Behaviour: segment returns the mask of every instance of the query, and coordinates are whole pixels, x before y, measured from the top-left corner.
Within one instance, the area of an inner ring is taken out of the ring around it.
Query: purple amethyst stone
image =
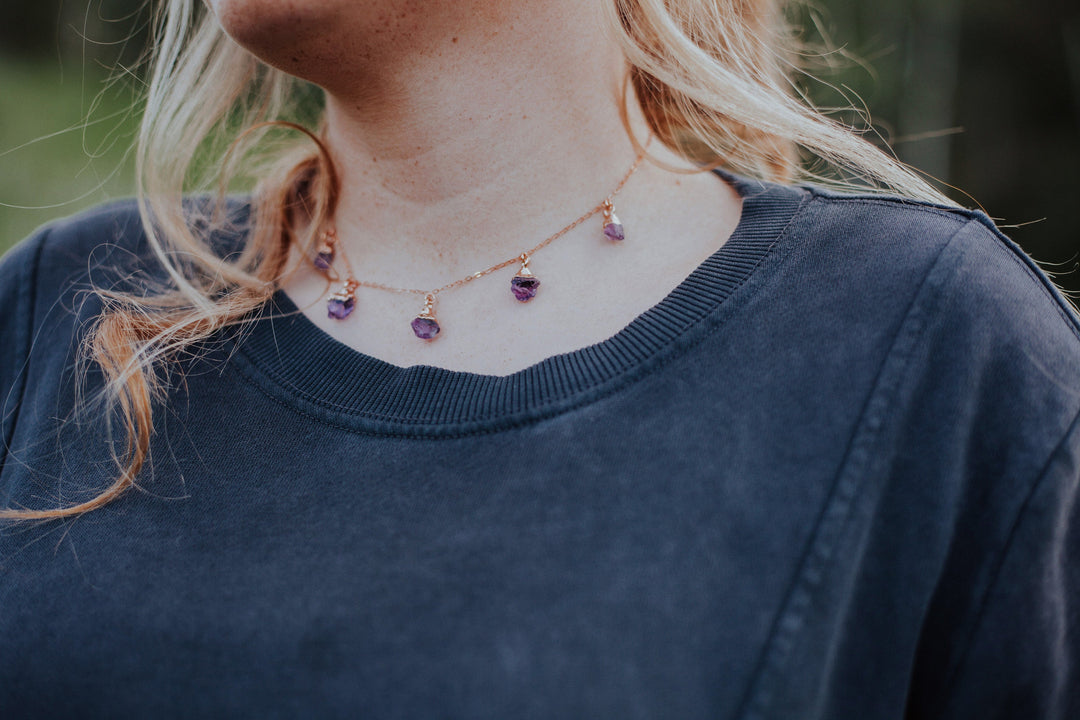
[[[625,232],[622,224],[618,222],[608,222],[603,229],[603,233],[609,240],[616,241],[623,241],[625,238]]]
[[[524,302],[532,299],[536,294],[541,281],[535,277],[531,276],[515,275],[511,281],[511,289],[515,298],[519,301]]]
[[[438,323],[434,318],[419,316],[412,320],[411,326],[414,333],[419,339],[429,340],[438,335],[441,329]]]
[[[332,297],[327,302],[328,317],[334,319],[343,319],[349,316],[352,312],[355,306],[355,297],[350,297],[346,298]]]
[[[334,254],[331,250],[330,252],[320,252],[316,253],[313,264],[317,268],[323,270],[329,270],[334,260]]]

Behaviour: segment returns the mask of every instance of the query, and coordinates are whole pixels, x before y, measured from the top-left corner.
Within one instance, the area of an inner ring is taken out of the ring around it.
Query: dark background
[[[819,0],[816,24],[803,15],[807,41],[832,51],[807,61],[811,70],[826,82],[806,84],[818,104],[831,108],[849,101],[869,111],[876,134],[891,143],[900,158],[950,186],[948,193],[966,206],[981,206],[1068,290],[1080,293],[1080,230],[1073,214],[1080,203],[1080,3],[1067,0]],[[146,12],[140,0],[6,0],[0,12],[0,251],[49,219],[131,191],[130,147],[137,122],[138,60],[143,49]],[[862,122],[848,112],[847,120]]]

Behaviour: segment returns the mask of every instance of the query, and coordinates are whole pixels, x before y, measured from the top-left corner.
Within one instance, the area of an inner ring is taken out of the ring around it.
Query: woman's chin
[[[447,34],[446,24],[456,24],[464,7],[441,3],[420,4],[403,0],[378,0],[371,2],[354,2],[350,0],[207,0],[223,30],[238,44],[267,64],[291,74],[324,86],[335,83],[334,77],[354,74],[375,57],[385,62],[396,56],[416,51],[430,41],[425,38]]]
[[[271,65],[287,70],[314,49],[323,50],[347,36],[348,26],[355,22],[356,10],[346,14],[345,9],[349,4],[337,0],[333,2],[291,2],[287,0],[208,0],[223,30],[237,43]]]

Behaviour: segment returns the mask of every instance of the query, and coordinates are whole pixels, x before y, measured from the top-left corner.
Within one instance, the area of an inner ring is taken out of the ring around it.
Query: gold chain
[[[434,289],[403,288],[375,282],[358,280],[344,248],[339,248],[348,272],[348,277],[344,282],[354,288],[363,287],[401,294],[406,293],[433,298],[442,292],[461,286],[511,265],[522,262],[523,257],[528,258],[554,241],[572,230],[601,211],[611,208],[614,199],[638,168],[644,157],[649,141],[644,147],[628,170],[604,200],[558,231],[523,253],[457,280]],[[331,226],[324,232],[327,236],[336,240],[336,230]],[[335,272],[330,281],[341,281]]]

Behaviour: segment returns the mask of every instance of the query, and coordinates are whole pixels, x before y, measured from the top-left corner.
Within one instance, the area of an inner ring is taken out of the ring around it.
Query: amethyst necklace
[[[330,295],[327,302],[328,317],[341,321],[354,312],[356,304],[356,289],[363,287],[397,293],[415,294],[424,297],[422,310],[411,320],[411,328],[416,337],[430,341],[437,337],[442,329],[435,315],[435,303],[438,295],[514,264],[520,265],[518,271],[510,281],[510,290],[515,299],[521,302],[528,302],[536,296],[541,282],[529,268],[530,259],[534,254],[598,213],[602,214],[603,222],[602,235],[609,241],[620,244],[625,238],[625,230],[614,210],[614,198],[638,168],[644,156],[644,148],[614,189],[603,201],[554,234],[517,256],[435,289],[401,288],[374,282],[357,280],[351,264],[343,248],[339,250],[336,229],[330,225],[321,232],[312,262],[313,266],[333,281],[341,281],[340,289]],[[343,260],[347,270],[344,281],[332,268],[338,255]]]

